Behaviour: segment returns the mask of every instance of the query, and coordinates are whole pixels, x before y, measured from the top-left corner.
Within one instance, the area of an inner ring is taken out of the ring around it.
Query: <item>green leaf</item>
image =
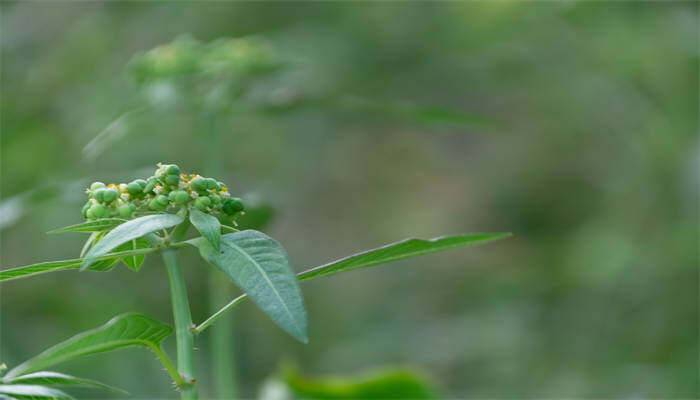
[[[54,386],[81,386],[98,388],[128,394],[128,392],[102,383],[91,379],[81,378],[61,373],[49,371],[41,371],[24,375],[23,375],[7,380],[3,379],[4,383],[11,384],[37,385]]]
[[[160,351],[160,344],[167,337],[172,334],[172,327],[144,315],[135,313],[127,313],[115,317],[102,326],[79,334],[46,350],[40,354],[12,369],[5,375],[5,379],[11,379],[32,372],[38,371],[56,364],[71,360],[82,356],[100,353],[119,349],[131,346],[144,346],[156,351]]]
[[[253,299],[256,304],[265,312],[283,329],[302,342],[308,342],[307,331],[307,317],[297,280],[290,266],[286,252],[277,241],[258,231],[248,230],[221,236],[221,251],[216,251],[210,243],[202,238],[197,238],[188,242],[198,247],[203,258],[224,272]]]
[[[0,271],[0,282],[29,277],[41,274],[58,271],[75,269],[79,269],[85,260],[84,258],[73,259],[38,263],[34,264],[7,269]],[[120,252],[109,253],[95,258],[96,262],[91,265],[89,270],[93,271],[104,271],[105,267],[109,268],[121,258],[137,254],[146,254],[157,250],[153,248],[140,249]]]
[[[324,377],[303,377],[295,370],[287,368],[283,375],[284,381],[294,394],[296,398],[320,400],[341,399],[361,399],[365,400],[376,399],[437,399],[435,391],[425,378],[412,371],[401,369],[391,369],[376,371],[353,377],[334,376]]]
[[[51,400],[74,399],[71,396],[57,389],[36,385],[0,385],[0,396],[6,395],[14,399]]]
[[[445,236],[427,240],[421,239],[408,239],[390,244],[374,249],[355,254],[302,272],[298,276],[301,281],[360,268],[363,268],[408,258],[458,247],[479,245],[511,236],[511,233],[477,233],[451,236]]]
[[[174,214],[155,214],[134,219],[120,225],[111,231],[89,250],[81,267],[81,270],[86,269],[94,260],[97,257],[107,253],[122,244],[141,237],[150,233],[175,226],[183,222],[183,218]]]
[[[200,234],[210,242],[214,249],[220,250],[221,232],[221,225],[218,219],[195,208],[191,208],[190,211],[190,221],[195,228],[200,232]]]
[[[135,272],[139,271],[142,265],[145,260],[145,254],[133,254],[122,258],[122,261],[127,267]],[[150,242],[143,238],[139,238],[123,244],[116,249],[125,251],[141,249],[150,247]]]
[[[115,218],[105,218],[68,226],[52,230],[46,233],[53,234],[72,232],[89,233],[102,231],[111,229],[125,222],[127,220]]]

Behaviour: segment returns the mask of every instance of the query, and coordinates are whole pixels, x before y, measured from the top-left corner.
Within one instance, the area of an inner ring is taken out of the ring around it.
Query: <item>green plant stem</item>
[[[197,390],[194,375],[194,335],[192,330],[193,326],[189,304],[186,285],[182,271],[177,259],[176,249],[168,248],[163,251],[162,256],[167,270],[171,291],[171,299],[175,324],[177,347],[177,363],[179,372],[186,384],[180,388],[182,400],[192,400],[197,399]],[[173,234],[174,239],[181,239],[187,229],[187,221],[176,228]]]
[[[183,378],[177,370],[177,369],[173,364],[171,360],[162,348],[158,347],[152,347],[151,350],[155,353],[159,360],[173,380],[178,387],[183,387],[187,385]]]
[[[210,358],[213,365],[214,377],[214,392],[216,398],[227,399],[233,399],[237,397],[237,389],[236,362],[234,344],[234,321],[231,316],[222,320],[211,332]],[[208,137],[207,146],[206,168],[209,173],[218,176],[223,172],[223,165],[221,136],[219,130],[219,116],[216,111],[203,109],[201,113],[201,122]],[[223,280],[220,274],[212,269],[209,273],[209,307],[211,312],[215,312],[221,304],[230,298],[231,286],[228,280]]]
[[[202,332],[223,316],[228,310],[234,307],[241,302],[247,298],[247,294],[242,294],[227,304],[212,315],[206,320],[194,328],[193,331],[195,334],[199,334]]]

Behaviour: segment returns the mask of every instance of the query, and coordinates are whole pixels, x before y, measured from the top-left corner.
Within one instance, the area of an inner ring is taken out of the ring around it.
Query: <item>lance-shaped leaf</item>
[[[175,226],[183,222],[183,218],[174,214],[155,214],[134,219],[118,226],[111,231],[89,250],[81,267],[81,270],[85,269],[93,262],[96,257],[103,255],[121,245],[150,233]]]
[[[258,231],[247,230],[221,236],[221,251],[215,250],[209,241],[203,238],[194,239],[189,242],[198,247],[202,257],[225,273],[251,297],[253,301],[283,329],[302,342],[307,342],[307,317],[297,280],[290,266],[286,252],[277,241]]]
[[[138,272],[145,260],[145,254],[132,254],[122,258],[121,261],[130,269],[135,272]],[[143,238],[139,238],[123,244],[116,249],[124,251],[142,249],[150,247],[150,242]]]
[[[302,272],[297,275],[299,281],[303,281],[360,268],[368,267],[416,256],[463,246],[472,246],[486,243],[511,236],[511,233],[478,233],[449,236],[445,236],[432,239],[408,239],[346,257]],[[243,294],[234,299],[194,329],[198,334],[210,326],[228,310],[245,300],[249,295]]]
[[[14,377],[10,379],[2,379],[3,383],[17,385],[17,384],[28,385],[61,386],[77,386],[98,388],[118,392],[124,394],[128,394],[128,392],[94,380],[72,376],[71,375],[50,371],[42,371]]]
[[[172,327],[144,315],[135,313],[127,313],[115,317],[100,327],[79,334],[46,350],[33,358],[12,369],[5,375],[5,379],[12,379],[18,376],[41,370],[51,366],[83,356],[110,351],[132,346],[143,346],[158,352],[162,341],[172,333]]]
[[[78,258],[76,259],[62,260],[58,261],[44,262],[2,270],[0,270],[0,282],[29,277],[46,273],[65,270],[79,269],[85,260],[84,258]],[[155,248],[138,248],[140,249],[126,251],[109,253],[95,258],[95,262],[88,269],[92,271],[105,271],[112,267],[113,264],[122,258],[137,255],[143,255],[155,251]]]
[[[190,221],[195,228],[199,231],[201,235],[209,241],[214,249],[220,250],[221,232],[221,224],[217,218],[209,214],[207,214],[193,207],[190,211]]]
[[[52,234],[65,233],[70,232],[87,233],[98,232],[111,229],[125,222],[127,220],[115,218],[105,218],[72,225],[52,230],[46,233]]]
[[[458,247],[471,246],[485,243],[511,236],[511,233],[478,233],[439,237],[431,239],[408,239],[359,253],[310,269],[299,274],[299,280],[306,280],[360,268],[363,268],[408,258]]]
[[[40,400],[70,400],[74,398],[60,390],[39,385],[0,385],[0,399],[15,399],[19,400],[23,399]]]

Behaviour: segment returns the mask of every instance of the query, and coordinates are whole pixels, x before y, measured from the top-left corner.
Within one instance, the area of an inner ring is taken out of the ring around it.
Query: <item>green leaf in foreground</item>
[[[221,232],[221,224],[217,218],[209,214],[207,214],[193,207],[190,211],[190,221],[195,228],[199,231],[201,235],[209,241],[215,250],[220,250]]]
[[[23,375],[11,379],[3,380],[4,383],[16,385],[18,384],[27,385],[61,386],[77,386],[98,388],[127,394],[125,391],[102,383],[94,380],[77,377],[57,372],[49,371],[42,371]]]
[[[188,242],[199,248],[201,256],[226,274],[253,299],[253,301],[283,329],[302,342],[307,342],[307,317],[297,280],[289,264],[287,254],[278,242],[264,234],[252,229],[221,236],[221,251],[216,251],[208,240],[201,238],[194,239]]]
[[[175,226],[183,222],[183,218],[174,214],[157,214],[153,215],[149,215],[134,219],[120,225],[111,231],[89,250],[81,267],[81,270],[85,269],[93,262],[96,257],[103,255],[121,245],[150,233]]]
[[[298,275],[300,280],[306,280],[360,268],[363,268],[390,262],[458,247],[471,246],[486,243],[511,236],[511,233],[477,233],[449,236],[445,236],[432,239],[408,239],[359,253],[304,271]]]
[[[356,269],[368,267],[430,253],[463,246],[474,246],[509,237],[511,233],[476,233],[451,236],[445,236],[432,239],[408,239],[352,255],[302,272],[297,275],[298,281],[303,281]],[[227,311],[246,299],[247,293],[234,299],[195,328],[196,333],[200,333],[205,329],[210,326]]]
[[[135,272],[138,272],[145,260],[145,254],[134,253],[136,254],[131,254],[122,258],[122,262],[130,269]],[[123,244],[117,248],[117,250],[130,251],[148,248],[150,247],[150,242],[143,238],[139,238]]]
[[[284,381],[297,398],[318,400],[335,399],[361,399],[368,400],[373,399],[377,400],[384,399],[436,399],[437,397],[434,390],[425,378],[414,372],[403,369],[389,369],[372,372],[357,376],[348,376],[306,377],[301,375],[294,369],[287,368],[283,374]]]
[[[79,269],[85,260],[84,258],[73,259],[56,261],[44,262],[2,270],[0,270],[0,282],[29,277],[46,273],[66,270]],[[140,248],[140,249],[118,252],[109,253],[95,258],[95,262],[87,269],[91,271],[103,271],[112,267],[112,264],[122,258],[137,255],[143,255],[157,250],[153,248]]]
[[[115,218],[105,218],[103,219],[95,220],[55,229],[48,232],[50,234],[54,234],[72,232],[87,233],[98,232],[111,229],[125,222],[127,220]]]
[[[160,352],[160,344],[167,337],[172,334],[172,327],[142,314],[132,313],[126,313],[115,317],[100,327],[79,334],[46,350],[40,354],[12,369],[5,375],[5,379],[12,379],[18,376],[33,372],[42,370],[48,367],[83,356],[115,350],[131,346],[142,346],[147,347],[156,352]]]
[[[50,400],[64,400],[62,399],[70,400],[74,398],[58,389],[50,388],[38,385],[0,385],[0,399],[4,399],[8,398],[13,399]]]

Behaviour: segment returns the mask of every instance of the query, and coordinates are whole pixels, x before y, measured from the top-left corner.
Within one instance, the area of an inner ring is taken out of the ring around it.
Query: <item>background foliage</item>
[[[225,180],[234,192],[269,200],[277,212],[267,232],[284,243],[297,270],[404,237],[468,231],[514,231],[516,238],[490,246],[406,261],[390,270],[360,271],[303,285],[310,318],[310,345],[297,344],[250,304],[236,311],[238,326],[235,342],[244,394],[252,396],[283,359],[291,359],[311,375],[355,373],[387,365],[406,365],[424,372],[451,397],[695,397],[698,393],[698,140],[697,135],[698,7],[696,2],[559,2],[331,3],[204,3],[174,2],[2,3],[1,233],[2,267],[77,256],[82,237],[43,235],[52,228],[79,222],[85,184],[94,179],[121,181],[143,175],[158,161],[176,161],[184,168],[209,174],[209,155],[219,151]],[[142,94],[126,74],[126,64],[137,54],[187,33],[204,42],[226,37],[261,34],[294,65],[289,73],[259,88],[259,95],[282,103],[300,91],[319,100],[294,109],[233,109],[217,122],[221,146],[207,146],[209,130],[187,106],[180,112],[144,112],[118,126],[125,136],[96,158],[82,151],[87,142],[140,101]],[[101,324],[110,316],[135,309],[168,321],[170,313],[164,269],[152,256],[138,275],[122,267],[110,274],[64,272],[2,286],[1,360],[12,366],[76,332]],[[66,365],[65,371],[125,387],[137,397],[162,397],[172,392],[152,354],[129,350]],[[195,320],[206,316],[207,284],[205,269],[192,251],[185,257]],[[458,113],[416,109],[415,105],[435,106]],[[202,379],[211,375],[200,362]]]

